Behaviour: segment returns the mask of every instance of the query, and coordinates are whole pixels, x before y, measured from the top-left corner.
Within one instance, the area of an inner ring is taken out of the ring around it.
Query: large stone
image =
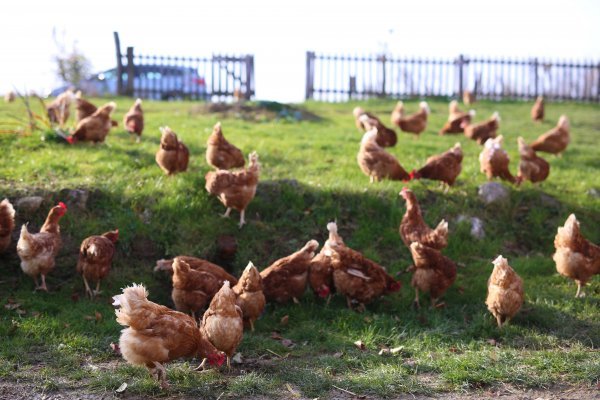
[[[489,182],[479,186],[478,194],[480,199],[487,205],[491,204],[500,203],[504,202],[509,200],[510,195],[510,191],[506,187],[499,183],[495,182]]]
[[[457,217],[457,223],[468,221],[470,223],[471,227],[470,233],[472,237],[476,239],[481,240],[485,237],[484,222],[480,218],[476,217],[470,217],[462,214]]]
[[[40,207],[44,199],[39,196],[31,196],[27,197],[24,197],[17,200],[16,203],[17,210],[21,213],[28,214],[32,214],[36,212]]]

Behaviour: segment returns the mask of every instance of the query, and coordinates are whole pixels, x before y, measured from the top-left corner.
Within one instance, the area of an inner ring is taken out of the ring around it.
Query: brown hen
[[[249,156],[249,163],[248,167],[242,170],[232,172],[227,170],[209,171],[205,176],[206,183],[205,188],[211,194],[216,195],[219,199],[227,208],[224,217],[228,217],[233,207],[240,212],[240,218],[239,227],[241,228],[245,223],[245,211],[248,205],[254,197],[256,192],[256,188],[258,184],[260,168],[260,164],[258,160],[258,153],[252,152]]]
[[[533,121],[543,121],[544,117],[544,101],[543,96],[538,96],[531,110],[531,117]]]
[[[440,250],[444,248],[448,245],[448,224],[443,218],[435,229],[431,229],[425,222],[421,214],[420,206],[414,193],[409,188],[403,188],[399,195],[406,200],[406,211],[401,221],[399,230],[401,238],[405,245],[409,248],[411,243],[418,242],[426,246]]]
[[[254,332],[254,323],[262,313],[266,304],[266,299],[263,290],[262,279],[258,270],[251,262],[249,262],[238,282],[233,288],[237,298],[236,304],[239,306],[243,313],[244,327],[250,327]]]
[[[297,303],[299,298],[303,295],[306,289],[308,277],[308,273],[311,261],[314,257],[319,244],[316,240],[310,240],[303,248],[292,254],[276,261],[264,270],[260,272],[263,284],[263,291],[267,301],[272,302],[284,303],[292,300]]]
[[[333,282],[332,251],[333,251],[332,246],[345,246],[342,238],[338,234],[337,229],[337,225],[335,222],[331,222],[326,225],[330,236],[323,246],[321,250],[311,261],[309,269],[309,275],[308,280],[313,292],[322,298],[328,298],[335,290]]]
[[[183,357],[193,357],[197,356],[208,359],[211,365],[222,365],[226,356],[217,350],[198,327],[194,319],[187,315],[170,309],[147,300],[148,293],[143,285],[134,285],[124,288],[122,294],[113,297],[114,301],[113,306],[121,307],[115,310],[117,323],[129,328],[122,330],[119,342],[119,348],[124,359],[130,364],[146,366],[153,377],[159,381],[162,388],[168,388],[166,369],[162,364]]]
[[[580,231],[580,225],[575,215],[571,214],[566,221],[563,227],[559,227],[554,241],[554,245],[556,250],[553,256],[558,273],[573,280],[577,283],[577,287],[576,298],[585,296],[583,289],[589,280],[595,275],[600,273],[600,246],[596,245],[584,238]]]
[[[410,269],[414,272],[411,280],[411,284],[415,289],[415,298],[414,303],[416,307],[420,307],[419,298],[419,291],[429,293],[432,307],[443,306],[437,304],[438,299],[443,295],[456,278],[456,264],[446,256],[442,255],[440,251],[416,242],[414,242],[409,245],[414,264]]]
[[[77,263],[76,270],[83,278],[86,294],[93,298],[100,293],[100,282],[109,274],[115,251],[115,244],[118,239],[119,231],[118,230],[106,232],[100,236],[90,236],[83,241],[80,247],[79,259]],[[93,292],[89,285],[89,281],[96,281],[96,288]]]
[[[207,143],[206,157],[207,163],[217,169],[221,169],[228,170],[234,168],[243,168],[245,161],[242,151],[227,141],[223,135],[222,131],[221,122],[218,122],[214,125],[212,134],[209,137]]]
[[[550,171],[550,164],[545,160],[537,155],[535,151],[531,147],[527,145],[522,137],[518,137],[518,142],[520,158],[518,169],[518,179],[519,183],[525,180],[528,180],[534,183],[546,180]]]
[[[508,181],[514,184],[518,184],[519,182],[511,173],[509,169],[509,164],[510,160],[508,154],[502,147],[503,136],[501,135],[496,138],[487,140],[482,151],[479,156],[480,166],[481,172],[485,173],[489,181],[495,177]]]
[[[463,152],[460,143],[456,143],[452,148],[438,155],[435,155],[428,158],[424,166],[418,170],[413,170],[409,175],[410,180],[423,178],[433,180],[438,180],[442,182],[442,185],[449,185],[445,188],[447,189],[454,184],[462,169]]]
[[[61,202],[51,209],[44,224],[41,228],[39,233],[35,234],[30,234],[25,223],[22,227],[19,240],[17,244],[17,252],[21,260],[21,267],[23,271],[34,279],[36,286],[36,290],[41,290],[48,291],[45,280],[46,275],[54,269],[55,265],[55,258],[62,246],[62,241],[60,231],[59,221],[66,212],[67,208],[65,204]],[[42,285],[38,285],[38,276],[41,276]]]
[[[67,121],[70,115],[70,108],[71,102],[75,99],[75,95],[71,89],[69,89],[59,95],[46,107],[47,113],[49,119],[52,124],[58,124],[62,128]]]
[[[370,182],[379,181],[383,179],[400,180],[406,181],[410,179],[409,175],[400,164],[396,158],[380,146],[376,141],[377,131],[375,128],[368,131],[364,134],[361,142],[360,149],[357,155],[357,161],[362,172],[370,178]]]
[[[237,298],[235,293],[230,287],[229,281],[225,281],[223,285],[213,298],[208,308],[203,317],[200,329],[206,338],[212,343],[214,347],[226,354],[227,358],[227,365],[230,369],[230,359],[243,337],[243,319],[242,310],[236,304]]]
[[[161,127],[161,139],[160,146],[155,156],[155,160],[164,173],[170,176],[179,172],[185,172],[187,169],[189,161],[189,150],[183,142],[179,140],[175,132],[173,131],[168,127]]]
[[[136,142],[140,143],[141,136],[143,132],[144,126],[144,113],[141,106],[143,101],[138,97],[127,113],[123,116],[123,124],[126,130],[131,134],[136,136]]]
[[[567,147],[570,142],[570,126],[568,118],[566,115],[562,115],[559,120],[557,126],[542,135],[531,144],[532,149],[536,151],[546,152],[548,153],[560,155]]]
[[[489,310],[496,319],[499,329],[504,324],[510,321],[522,306],[524,299],[523,281],[519,276],[508,264],[507,259],[501,256],[493,261],[494,268],[488,282],[488,294],[485,302]]]
[[[5,199],[0,202],[0,253],[4,252],[9,246],[11,242],[12,233],[14,229],[15,225],[15,211],[12,205],[8,199]]]
[[[401,131],[418,135],[426,129],[428,116],[430,113],[430,109],[427,102],[419,102],[420,111],[417,112],[408,116],[404,115],[404,106],[402,101],[399,101],[396,106],[392,114],[391,120],[393,125],[400,127]]]
[[[374,115],[364,111],[361,107],[357,107],[352,111],[355,118],[355,122],[358,129],[364,132],[376,128],[377,130],[377,144],[382,147],[393,147],[397,142],[397,136],[395,131],[387,127]]]
[[[468,112],[462,112],[458,107],[458,102],[454,99],[449,105],[449,116],[447,121],[438,134],[442,135],[452,133],[464,133],[463,123],[465,122],[470,123],[471,119],[475,116],[475,111],[471,110]]]
[[[75,130],[71,136],[67,137],[67,141],[72,144],[76,142],[86,141],[90,141],[94,143],[100,143],[104,141],[110,130],[113,125],[111,118],[111,113],[116,109],[116,103],[110,102],[99,108],[91,115],[79,121]]]
[[[462,126],[464,130],[464,136],[475,141],[482,146],[489,138],[494,138],[497,136],[496,133],[499,127],[500,117],[498,112],[494,112],[494,113],[489,120],[476,124],[472,124],[468,121],[463,121]]]

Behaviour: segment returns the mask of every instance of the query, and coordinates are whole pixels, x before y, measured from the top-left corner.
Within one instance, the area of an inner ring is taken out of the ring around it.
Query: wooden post
[[[118,32],[113,32],[114,36],[116,51],[117,67],[116,65],[117,81],[117,94],[122,96],[123,92],[123,83],[122,76],[123,70],[122,57],[120,45],[120,41]]]
[[[246,64],[246,91],[244,95],[245,99],[249,101],[253,93],[254,67],[254,59],[252,55],[247,55],[245,60]]]
[[[534,83],[535,93],[535,97],[539,96],[539,92],[538,73],[538,68],[539,66],[537,57],[535,58],[534,59],[534,79],[535,79]]]
[[[463,66],[465,62],[464,56],[460,53],[458,60],[458,73],[459,77],[458,98],[462,99],[464,87],[464,75]]]
[[[313,98],[314,80],[314,67],[315,53],[307,50],[306,55],[306,77],[305,96],[305,100],[309,100]]]
[[[382,71],[382,84],[380,92],[380,97],[385,97],[386,95],[386,55],[382,54],[379,59],[381,63]]]
[[[125,92],[126,96],[133,96],[134,90],[134,85],[135,69],[133,57],[133,51],[134,51],[133,47],[127,47],[127,84]]]

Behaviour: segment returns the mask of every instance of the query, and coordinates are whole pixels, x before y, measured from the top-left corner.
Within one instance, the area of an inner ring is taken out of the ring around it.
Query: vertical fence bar
[[[127,85],[125,94],[128,96],[133,96],[134,88],[134,78],[135,74],[134,57],[134,47],[127,47]]]

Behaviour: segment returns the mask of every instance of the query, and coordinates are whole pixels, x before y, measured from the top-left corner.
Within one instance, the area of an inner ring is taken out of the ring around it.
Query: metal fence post
[[[250,99],[253,94],[253,74],[254,76],[253,67],[253,56],[251,55],[247,55],[245,59],[246,67],[246,89],[245,96],[244,96],[246,100],[250,100]]]
[[[307,51],[306,56],[306,79],[305,96],[305,100],[309,100],[313,98],[314,80],[314,73],[313,75],[314,67],[315,53],[313,52]]]
[[[116,50],[117,66],[116,68],[117,72],[117,94],[122,96],[123,92],[123,83],[122,76],[123,70],[122,57],[120,45],[120,40],[118,32],[113,32],[115,43]]]
[[[382,72],[382,85],[380,93],[381,98],[386,96],[386,63],[387,59],[385,54],[383,54],[380,59],[381,60]]]
[[[458,96],[459,100],[463,95],[464,85],[463,66],[465,61],[464,56],[460,54],[458,59],[459,79]]]
[[[539,91],[538,72],[538,65],[539,67],[538,61],[538,57],[534,58],[534,77],[535,81],[534,85],[535,89],[535,97],[539,96]]]
[[[125,92],[126,96],[133,96],[134,90],[134,78],[135,74],[134,57],[134,47],[127,47],[127,84]]]

